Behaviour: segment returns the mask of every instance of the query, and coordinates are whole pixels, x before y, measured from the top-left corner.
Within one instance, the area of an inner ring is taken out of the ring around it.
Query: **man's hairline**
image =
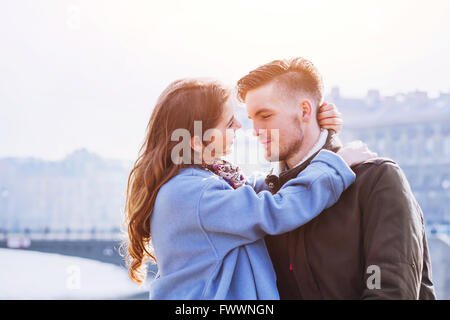
[[[283,75],[280,75],[260,85],[249,90],[245,93],[244,103],[246,103],[247,98],[249,93],[252,91],[260,89],[264,87],[269,87],[267,86],[271,85],[275,87],[279,87],[284,86],[285,91],[296,91],[296,94],[289,94],[285,95],[279,94],[280,98],[285,98],[286,96],[290,96],[290,99],[297,99],[296,104],[301,101],[306,100],[304,99],[309,100],[313,109],[318,109],[320,104],[320,102],[318,102],[318,106],[314,107],[315,102],[314,101],[315,99],[311,96],[312,94],[307,92],[307,90],[304,90],[299,88],[291,89],[293,88],[288,88],[288,85],[281,79],[279,78]],[[298,98],[300,97],[298,96],[302,94],[303,94],[305,98]]]

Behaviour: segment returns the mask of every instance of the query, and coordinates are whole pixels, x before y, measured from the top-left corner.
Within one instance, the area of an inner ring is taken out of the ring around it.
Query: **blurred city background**
[[[312,60],[321,70],[326,85],[327,101],[336,104],[346,121],[340,138],[345,142],[360,138],[381,156],[392,158],[401,166],[424,213],[437,297],[450,300],[450,63],[447,58],[450,54],[450,3],[446,1],[349,1],[278,1],[274,3],[268,1],[215,3],[204,1],[158,3],[150,1],[40,1],[10,0],[0,4],[0,143],[0,299],[148,299],[148,283],[139,287],[128,279],[123,259],[119,254],[125,190],[128,174],[145,134],[145,130],[153,105],[162,89],[177,78],[200,76],[215,77],[231,85],[250,70],[273,59],[301,56]],[[253,138],[240,134],[235,147],[235,155],[260,155],[261,149]],[[239,164],[248,175],[257,170],[267,172],[271,166],[264,161],[250,163],[240,158]],[[236,113],[244,129],[251,129],[251,123],[242,107],[236,107]],[[149,280],[155,273],[157,267],[150,265]]]

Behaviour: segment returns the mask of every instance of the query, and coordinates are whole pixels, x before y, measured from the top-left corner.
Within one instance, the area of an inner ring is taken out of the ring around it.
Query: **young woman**
[[[355,176],[349,166],[366,160],[374,156],[363,146],[355,148],[343,148],[338,155],[323,149],[305,170],[286,184],[274,195],[267,191],[256,193],[255,188],[261,186],[261,181],[251,186],[236,168],[219,159],[230,151],[235,131],[242,126],[233,115],[233,105],[230,92],[219,83],[209,80],[187,79],[174,82],[161,94],[149,121],[146,139],[129,177],[126,204],[126,219],[129,240],[127,257],[130,277],[138,283],[145,279],[145,262],[151,258],[158,264],[158,274],[151,284],[150,299],[279,299],[274,270],[263,239],[266,234],[278,234],[290,231],[309,221],[337,201],[341,194],[354,180]],[[179,148],[180,141],[173,141],[174,131],[189,133],[188,147]],[[214,129],[218,134],[207,142],[203,138],[208,129]],[[195,128],[195,121],[201,121],[201,131]],[[200,160],[198,164],[192,164],[194,159]],[[337,116],[337,112],[331,110],[331,114]]]

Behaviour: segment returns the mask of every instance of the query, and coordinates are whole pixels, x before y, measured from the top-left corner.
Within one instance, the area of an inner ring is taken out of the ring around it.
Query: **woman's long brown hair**
[[[132,280],[138,283],[142,283],[146,275],[145,262],[151,259],[156,262],[150,244],[151,236],[150,223],[153,209],[158,192],[165,183],[179,173],[184,164],[175,164],[171,158],[172,150],[180,141],[171,141],[172,132],[177,129],[187,129],[194,137],[194,121],[202,121],[202,135],[207,130],[214,127],[218,123],[222,116],[224,104],[229,97],[229,90],[216,81],[199,79],[182,79],[174,82],[167,87],[160,96],[152,113],[148,124],[146,138],[139,151],[139,155],[129,175],[126,194],[125,213],[125,225],[127,229],[128,239],[122,243],[122,249],[126,247],[126,263],[129,270],[129,275]]]

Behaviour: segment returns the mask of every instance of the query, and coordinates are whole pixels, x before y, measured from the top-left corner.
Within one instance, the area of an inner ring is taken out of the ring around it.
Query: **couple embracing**
[[[378,157],[359,141],[342,146],[337,135],[342,126],[342,120],[335,106],[323,102],[323,84],[320,74],[311,62],[302,58],[273,61],[257,68],[237,82],[237,97],[245,103],[248,116],[253,122],[254,133],[265,148],[265,158],[277,164],[277,170],[264,177],[244,175],[239,168],[222,158],[230,152],[235,134],[241,125],[235,117],[232,92],[217,81],[200,79],[183,79],[171,83],[159,97],[148,124],[146,138],[128,180],[125,215],[128,232],[127,256],[130,278],[141,283],[146,277],[145,263],[150,259],[157,263],[158,273],[150,286],[150,299],[435,299],[422,212],[401,169],[393,160]],[[181,145],[173,133],[181,131],[190,135]],[[196,125],[197,121],[201,123],[200,131]]]

